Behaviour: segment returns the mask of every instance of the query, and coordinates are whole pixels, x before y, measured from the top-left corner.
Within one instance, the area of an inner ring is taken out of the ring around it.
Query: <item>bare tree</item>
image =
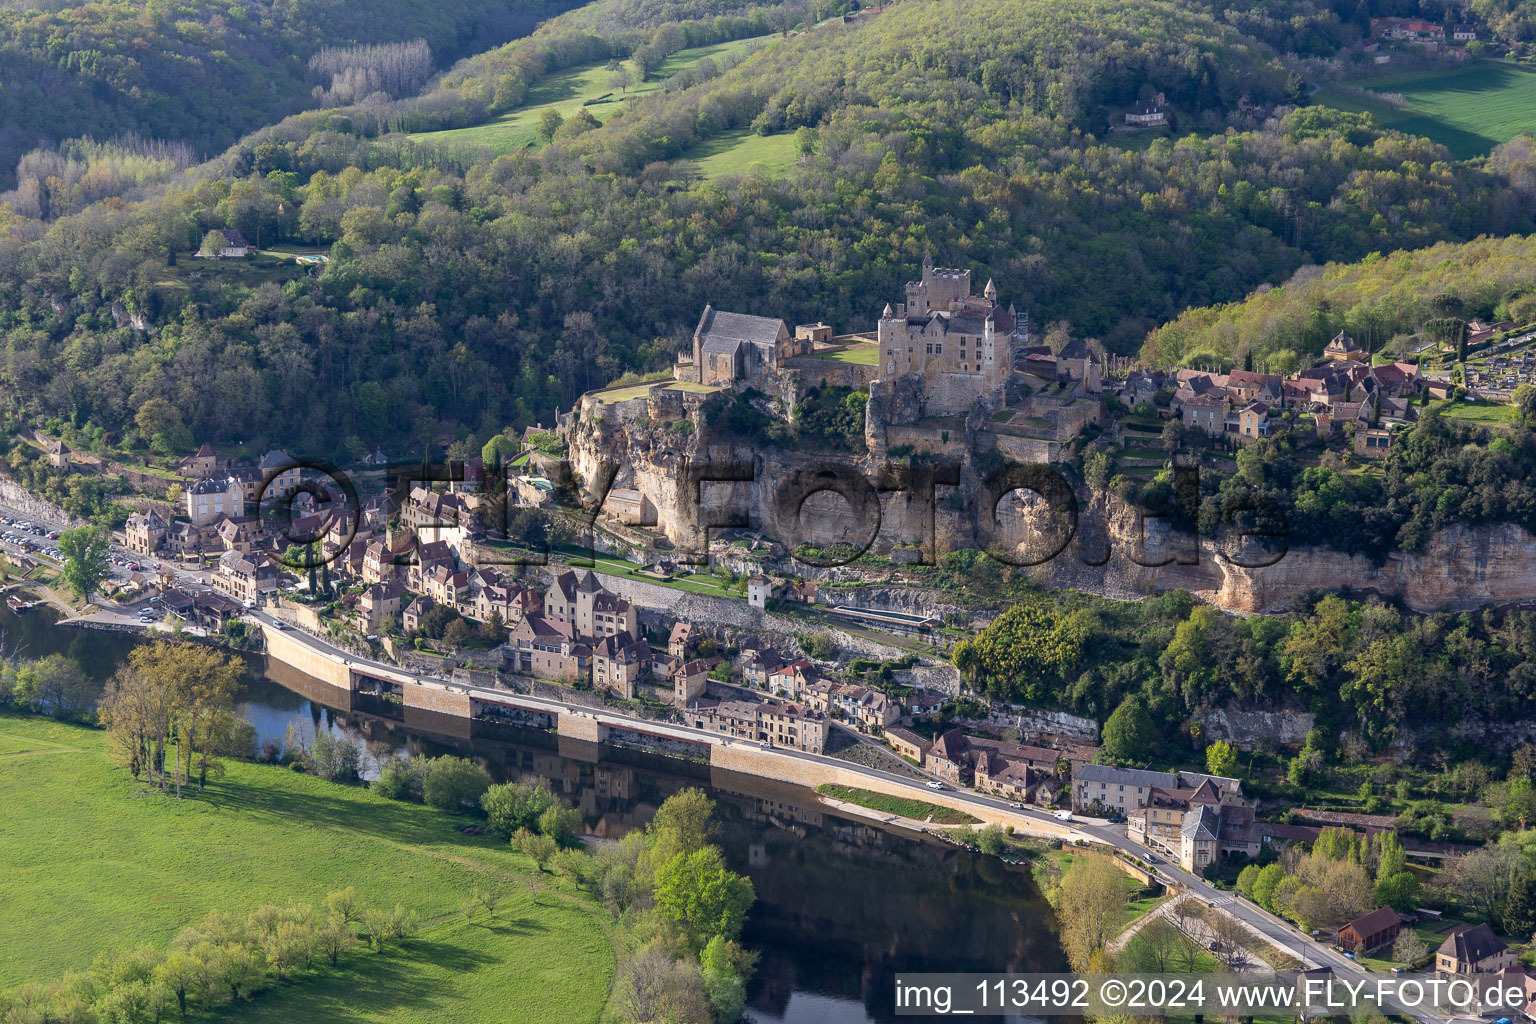
[[[433,68],[430,48],[423,38],[409,42],[336,48],[324,47],[309,60],[309,71],[321,84],[316,85],[314,95],[326,106],[355,104],[381,93],[387,98],[399,98],[418,92],[431,76]]]
[[[1245,944],[1249,938],[1247,930],[1236,918],[1229,914],[1218,912],[1209,915],[1206,922],[1213,936],[1213,951],[1222,962],[1231,965],[1244,958]]]

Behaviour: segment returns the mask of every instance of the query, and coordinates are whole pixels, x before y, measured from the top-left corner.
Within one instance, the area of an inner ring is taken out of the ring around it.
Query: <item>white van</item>
[[[1060,821],[1069,822],[1073,820],[1073,817],[1071,812],[1067,810],[1063,810],[1055,812],[1054,817]]]

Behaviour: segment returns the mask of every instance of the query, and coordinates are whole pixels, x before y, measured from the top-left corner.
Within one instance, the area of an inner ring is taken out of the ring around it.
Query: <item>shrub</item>
[[[448,756],[432,760],[423,781],[422,792],[424,801],[434,808],[457,812],[472,811],[479,808],[481,797],[493,783],[490,775],[478,765],[466,759]]]

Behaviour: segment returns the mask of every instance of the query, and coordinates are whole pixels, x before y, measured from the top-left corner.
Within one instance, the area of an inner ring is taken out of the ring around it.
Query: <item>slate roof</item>
[[[773,345],[777,340],[781,330],[787,330],[782,319],[719,311],[707,304],[695,332],[703,341],[703,351],[713,353],[735,352],[741,342],[757,345]]]
[[[1486,924],[1479,924],[1451,934],[1437,950],[1438,954],[1452,956],[1458,961],[1474,964],[1505,951],[1508,947],[1491,930]]]
[[[1220,816],[1216,809],[1207,804],[1201,804],[1185,813],[1181,827],[1181,835],[1197,840],[1216,841],[1220,826]]]
[[[190,492],[197,495],[207,494],[224,493],[231,489],[231,485],[235,482],[229,477],[220,478],[209,476],[192,485]]]
[[[1150,787],[1155,786],[1170,790],[1178,787],[1178,778],[1174,773],[1088,764],[1079,769],[1075,776],[1075,781],[1099,782]]]

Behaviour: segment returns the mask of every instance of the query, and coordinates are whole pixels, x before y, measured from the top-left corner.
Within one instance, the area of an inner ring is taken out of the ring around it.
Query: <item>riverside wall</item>
[[[967,813],[984,821],[1013,826],[1017,832],[1069,841],[1090,837],[1066,825],[1027,816],[1008,809],[971,803],[952,790],[926,791],[895,778],[872,774],[827,759],[813,758],[666,723],[646,721],[595,709],[556,708],[538,701],[526,700],[527,705],[554,714],[560,743],[638,745],[683,756],[701,756],[707,751],[711,768],[807,787],[841,785],[924,801]],[[355,668],[345,660],[312,647],[288,632],[263,625],[269,658],[338,691],[336,697],[351,700],[354,673],[400,684],[407,723],[413,710],[460,718],[469,725],[475,699],[514,707],[524,702],[515,694],[429,680],[372,665]]]

